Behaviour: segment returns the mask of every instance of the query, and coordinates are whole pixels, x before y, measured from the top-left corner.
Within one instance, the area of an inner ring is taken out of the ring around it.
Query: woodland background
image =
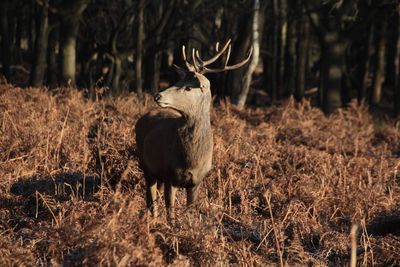
[[[74,0],[65,1],[1,0],[0,5],[1,70],[0,87],[0,266],[300,266],[350,266],[352,250],[359,266],[400,266],[400,124],[397,116],[400,108],[399,93],[399,1],[297,0],[186,1]],[[135,121],[156,105],[150,96],[178,79],[171,67],[173,63],[182,66],[181,46],[199,49],[203,58],[212,56],[216,42],[225,43],[230,37],[233,44],[231,63],[242,61],[251,45],[254,49],[251,61],[246,67],[230,72],[210,75],[215,102],[211,109],[214,149],[212,170],[201,184],[199,203],[193,208],[186,209],[184,192],[178,191],[176,209],[176,225],[167,223],[164,207],[157,219],[146,215],[144,176],[138,165],[134,131]]]
[[[106,87],[111,95],[119,95],[134,91],[140,94],[144,92],[154,93],[167,86],[177,78],[171,69],[172,64],[182,65],[181,46],[199,49],[203,57],[213,55],[216,41],[224,42],[231,38],[233,45],[231,62],[237,62],[244,58],[250,46],[254,46],[254,54],[248,67],[228,73],[210,75],[214,95],[218,98],[228,97],[241,108],[247,103],[254,105],[271,105],[292,95],[298,100],[308,97],[326,113],[330,113],[355,98],[381,108],[389,114],[400,114],[399,74],[400,36],[399,3],[395,0],[368,0],[364,1],[334,0],[319,1],[313,0],[238,0],[234,1],[194,0],[149,1],[141,0],[73,0],[69,1],[53,0],[41,0],[19,1],[3,0],[0,4],[1,72],[7,81],[20,86],[44,86],[52,88],[69,84],[86,90],[90,96],[94,96],[93,88]]]

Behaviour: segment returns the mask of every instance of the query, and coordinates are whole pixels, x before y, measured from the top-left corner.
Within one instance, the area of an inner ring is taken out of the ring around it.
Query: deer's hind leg
[[[157,182],[157,190],[160,196],[162,194],[164,189],[164,185],[163,181],[159,180]]]

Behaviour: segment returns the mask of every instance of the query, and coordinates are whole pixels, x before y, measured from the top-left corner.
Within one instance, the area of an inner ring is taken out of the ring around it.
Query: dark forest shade
[[[9,0],[5,0],[0,2],[0,21],[1,43],[1,54],[2,72],[6,79],[10,79],[10,75],[11,53],[10,34],[10,30],[11,26],[9,25],[10,5]]]
[[[243,57],[250,46],[254,44],[254,8],[256,0],[221,2],[206,0],[192,2],[180,0],[162,1],[125,0],[21,1],[4,0],[0,2],[1,73],[9,82],[24,86],[47,86],[51,88],[61,85],[71,85],[92,90],[96,87],[107,86],[113,95],[125,94],[130,91],[154,93],[176,80],[171,68],[172,64],[179,64],[180,46],[199,49],[205,57],[216,51],[209,43],[223,42],[231,38],[234,50],[230,62]],[[214,94],[221,98],[229,96],[233,103],[241,105],[248,95],[263,95],[268,99],[262,102],[251,97],[246,103],[275,104],[292,95],[300,102],[303,97],[312,98],[312,103],[318,105],[328,114],[333,112],[353,98],[378,106],[391,106],[394,113],[398,114],[400,109],[399,76],[399,3],[395,1],[363,1],[270,0],[259,2],[258,26],[260,51],[258,65],[250,75],[246,68],[227,74],[210,75]],[[245,74],[252,78],[249,91],[245,82]],[[258,90],[264,94],[255,94]]]
[[[400,8],[397,9],[396,20],[396,29],[397,27],[396,36],[397,40],[395,45],[394,62],[394,90],[395,98],[394,103],[395,116],[398,116],[400,113]]]

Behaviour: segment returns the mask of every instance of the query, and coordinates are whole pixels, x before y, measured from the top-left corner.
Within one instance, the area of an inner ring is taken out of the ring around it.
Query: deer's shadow
[[[38,193],[54,197],[59,201],[64,201],[73,198],[84,198],[92,196],[101,189],[102,182],[99,176],[87,176],[80,172],[66,172],[58,174],[54,177],[46,176],[34,176],[27,179],[18,179],[11,187],[11,193],[18,196],[28,197]]]
[[[368,234],[375,236],[384,236],[390,234],[397,236],[400,236],[400,214],[381,214],[377,216],[374,219],[366,225],[366,227]]]

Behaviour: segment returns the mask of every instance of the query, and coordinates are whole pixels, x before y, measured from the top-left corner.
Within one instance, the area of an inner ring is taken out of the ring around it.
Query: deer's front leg
[[[191,188],[187,188],[186,190],[187,196],[187,206],[189,206],[196,202],[198,198],[199,185],[195,185],[195,186]]]
[[[168,220],[173,221],[174,219],[174,207],[175,199],[177,188],[173,186],[169,183],[165,183],[164,186],[164,192],[165,202],[167,213]]]

